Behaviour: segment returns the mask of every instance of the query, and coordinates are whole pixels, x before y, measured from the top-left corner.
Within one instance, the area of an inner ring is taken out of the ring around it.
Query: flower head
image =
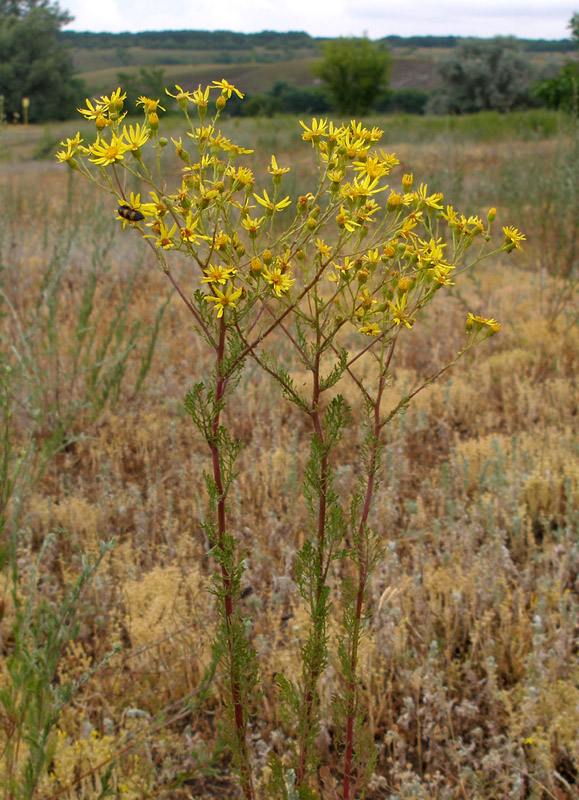
[[[526,241],[526,236],[520,232],[519,232],[517,228],[511,226],[507,226],[502,229],[505,236],[505,247],[506,253],[516,249],[522,250],[520,243],[522,241]]]
[[[59,143],[65,147],[65,150],[56,153],[56,158],[62,163],[66,162],[72,165],[74,157],[81,147],[82,139],[78,131],[76,135],[73,139],[68,138],[64,141]]]
[[[126,124],[123,128],[122,138],[124,138],[127,145],[127,149],[137,155],[139,152],[141,147],[146,143],[150,136],[150,130],[143,126],[137,123],[134,127],[130,124],[128,130]]]
[[[276,212],[278,212],[289,206],[292,203],[288,195],[282,200],[277,203],[270,199],[266,190],[264,188],[263,193],[263,199],[255,193],[253,195],[258,203],[266,209],[270,215]]]
[[[276,267],[270,270],[269,268],[264,269],[262,274],[267,282],[273,289],[276,295],[279,297],[284,293],[288,292],[291,287],[295,282],[295,279],[291,279],[289,271],[283,271],[280,267]]]
[[[229,283],[224,291],[222,291],[216,286],[212,286],[212,290],[214,291],[214,295],[207,295],[204,300],[215,303],[215,308],[217,311],[217,317],[221,318],[226,308],[236,308],[236,302],[242,294],[242,288],[235,290],[233,284]]]
[[[244,96],[243,93],[238,90],[233,84],[230,84],[227,80],[223,79],[220,81],[212,81],[212,88],[220,88],[222,91],[222,95],[228,99],[231,97],[232,93],[235,93],[242,100]]]
[[[205,276],[201,281],[202,283],[219,284],[225,285],[227,281],[234,277],[237,271],[235,268],[230,268],[220,265],[211,265],[204,268]]]
[[[192,101],[193,98],[190,92],[183,90],[181,86],[174,84],[177,91],[174,95],[167,88],[165,91],[167,95],[176,99],[180,107],[184,110],[187,108],[188,101]]]
[[[113,134],[109,143],[103,139],[99,140],[88,148],[93,157],[88,159],[92,162],[100,166],[105,166],[116,163],[124,158],[124,154],[131,148],[123,142],[122,138]]]
[[[327,131],[327,120],[320,119],[319,122],[315,117],[312,121],[311,127],[309,129],[300,119],[300,125],[304,128],[304,132],[301,137],[305,141],[310,141],[314,147],[326,133]]]

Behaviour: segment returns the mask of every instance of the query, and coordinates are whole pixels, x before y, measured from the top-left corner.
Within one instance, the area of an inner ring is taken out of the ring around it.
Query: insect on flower
[[[118,214],[124,219],[131,222],[139,222],[145,219],[144,215],[136,209],[128,205],[123,205],[118,208]]]

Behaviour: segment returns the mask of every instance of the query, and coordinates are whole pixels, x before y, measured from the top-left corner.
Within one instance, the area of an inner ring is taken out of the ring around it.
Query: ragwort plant
[[[372,506],[381,477],[384,427],[424,388],[479,342],[500,329],[496,320],[468,314],[465,343],[452,362],[409,391],[392,409],[383,408],[398,343],[418,326],[422,310],[459,275],[490,256],[520,248],[525,237],[514,227],[503,227],[504,240],[493,249],[489,244],[495,208],[489,212],[486,225],[478,216],[464,217],[423,184],[413,189],[413,177],[405,174],[398,189],[386,183],[398,159],[377,147],[383,132],[354,121],[346,125],[315,119],[303,128],[303,139],[313,150],[317,167],[312,186],[293,199],[281,190],[289,166],[280,166],[273,155],[267,168],[273,186],[256,190],[254,173],[237,160],[251,151],[233,144],[218,128],[219,117],[236,88],[223,79],[189,93],[178,86],[172,96],[186,117],[186,137],[172,140],[181,165],[179,184],[170,188],[165,181],[164,150],[169,141],[159,135],[161,100],[141,97],[144,122],[126,126],[122,90],[90,102],[79,113],[96,123],[96,141],[86,145],[79,136],[66,140],[58,158],[117,199],[119,223],[140,232],[191,315],[193,327],[213,355],[213,370],[195,384],[185,399],[186,410],[207,444],[211,467],[205,478],[210,512],[204,524],[216,566],[212,587],[221,623],[214,646],[227,680],[228,698],[225,733],[244,798],[251,800],[259,793],[286,798],[313,798],[318,755],[315,747],[321,719],[319,680],[328,664],[328,622],[332,613],[331,580],[338,569],[342,576],[341,629],[337,644],[342,687],[333,701],[334,734],[344,753],[340,795],[346,800],[363,795],[374,765],[374,746],[365,718],[360,672],[360,650],[371,612],[367,602],[368,580],[383,548],[371,524]],[[257,783],[247,734],[259,704],[260,680],[249,625],[240,604],[244,554],[232,532],[228,516],[228,496],[238,473],[236,463],[241,447],[224,425],[224,413],[249,358],[269,373],[310,424],[310,452],[302,479],[309,512],[309,533],[295,560],[295,579],[309,614],[309,630],[301,646],[302,673],[299,682],[279,675],[280,712],[287,726],[292,753],[272,754],[261,787]],[[337,447],[357,418],[337,389],[343,381],[351,381],[358,395],[363,434],[358,484],[351,497],[343,497],[336,482]],[[295,363],[312,375],[307,393],[298,389],[274,342],[286,338]],[[194,274],[184,281],[173,272],[172,250],[189,257]],[[327,770],[320,770],[333,797],[336,790]],[[211,92],[217,92],[213,116],[208,120]]]

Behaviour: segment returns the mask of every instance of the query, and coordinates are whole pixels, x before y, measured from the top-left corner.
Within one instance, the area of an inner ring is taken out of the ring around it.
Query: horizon
[[[334,36],[315,36],[303,30],[276,31],[269,29],[265,29],[258,31],[246,32],[223,28],[212,30],[201,28],[177,28],[147,29],[136,31],[127,30],[117,31],[105,31],[77,30],[67,26],[60,32],[66,33],[121,36],[126,35],[138,36],[149,33],[165,34],[178,33],[231,33],[235,35],[252,36],[275,33],[281,35],[304,35],[314,40],[324,40],[342,38],[363,38],[360,36],[356,37]],[[398,38],[404,40],[417,38],[424,39],[434,39],[449,38],[464,39],[468,38],[479,39],[492,39],[501,36],[501,34],[485,36],[450,34],[413,34],[403,35],[391,33],[379,38],[372,40],[377,42],[392,38]],[[521,41],[550,42],[560,42],[571,41],[571,35],[560,38],[532,37],[522,37],[510,34],[504,34],[501,38],[513,38]]]

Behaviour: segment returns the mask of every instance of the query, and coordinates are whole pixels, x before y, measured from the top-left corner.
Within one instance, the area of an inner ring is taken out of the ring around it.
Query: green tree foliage
[[[534,94],[542,104],[550,108],[561,109],[568,111],[579,111],[579,61],[568,61],[555,76],[547,80],[535,83],[532,88]],[[579,11],[572,16],[568,26],[571,31],[571,37],[575,45],[579,45]]]
[[[440,64],[439,71],[445,85],[433,104],[432,110],[441,113],[470,113],[488,110],[508,111],[526,104],[528,97],[528,89],[532,75],[530,65],[523,55],[519,43],[513,38],[496,37],[491,40],[469,39],[460,42],[449,57]]]
[[[56,4],[45,0],[0,0],[0,94],[4,95],[4,110],[9,121],[22,112],[22,99],[26,97],[30,99],[29,120],[35,122],[51,119],[66,119],[72,115],[80,99],[81,83],[73,77],[73,67],[69,53],[57,39],[61,26],[70,21],[71,17]]]
[[[315,74],[323,80],[329,89],[336,107],[340,112],[352,115],[364,115],[386,84],[391,63],[391,57],[387,49],[382,46],[376,45],[366,38],[338,38],[326,42],[323,47],[323,62],[315,68]]]

